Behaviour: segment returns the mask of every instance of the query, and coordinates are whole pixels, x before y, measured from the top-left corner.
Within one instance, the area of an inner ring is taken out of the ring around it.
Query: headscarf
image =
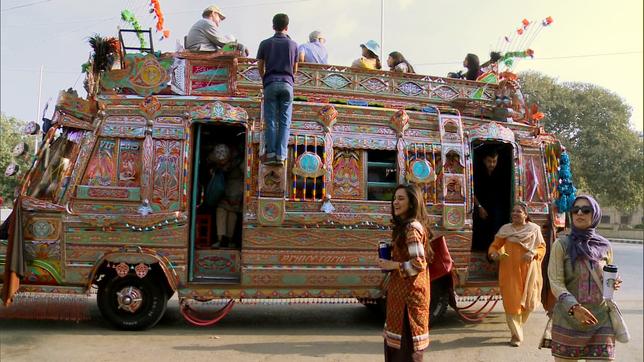
[[[508,241],[518,243],[523,246],[527,250],[534,250],[543,240],[541,233],[541,228],[537,225],[531,222],[528,211],[528,207],[526,203],[518,202],[514,206],[519,206],[526,215],[526,222],[524,226],[518,230],[510,223],[503,225],[496,234],[496,237],[503,238]]]
[[[526,222],[524,226],[518,230],[515,229],[512,223],[504,224],[499,230],[495,236],[498,237],[503,238],[510,242],[514,242],[520,244],[527,250],[535,250],[540,244],[544,242],[541,232],[541,228],[537,225],[531,222],[528,211],[528,205],[523,202],[518,202],[513,206],[520,206],[526,216]]]
[[[590,227],[584,230],[581,230],[572,225],[572,231],[569,237],[570,244],[568,248],[568,253],[573,264],[578,257],[584,257],[588,259],[594,269],[598,261],[603,258],[610,247],[610,243],[607,239],[596,233],[595,227],[599,224],[602,215],[600,207],[598,203],[592,196],[585,195],[583,196],[578,196],[573,203],[582,198],[587,200],[593,209],[592,214],[592,221]]]

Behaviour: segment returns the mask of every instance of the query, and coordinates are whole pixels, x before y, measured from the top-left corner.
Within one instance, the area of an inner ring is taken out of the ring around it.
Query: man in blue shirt
[[[326,39],[323,37],[321,32],[316,30],[310,33],[309,38],[309,43],[304,44],[300,45],[299,50],[299,61],[302,62],[314,63],[323,64],[328,64],[328,55],[327,50],[324,45]]]
[[[273,28],[275,32],[274,36],[264,40],[260,43],[257,56],[258,62],[257,66],[263,81],[264,95],[264,103],[263,107],[265,123],[265,131],[264,135],[265,145],[265,152],[261,162],[265,164],[283,166],[288,154],[288,142],[292,113],[294,76],[297,72],[297,60],[298,54],[297,45],[287,34],[289,19],[287,15],[279,13],[273,17]]]

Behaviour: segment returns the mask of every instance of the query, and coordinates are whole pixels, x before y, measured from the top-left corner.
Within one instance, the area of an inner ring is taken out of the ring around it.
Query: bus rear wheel
[[[430,317],[430,324],[434,324],[444,318],[449,304],[449,289],[444,280],[440,278],[431,283],[431,287],[430,310],[429,309]]]
[[[99,287],[97,295],[97,303],[102,316],[116,328],[124,330],[143,330],[152,327],[157,324],[164,314],[167,306],[167,297],[163,286],[155,282],[151,275],[142,278],[132,275],[128,275],[124,277],[115,277]]]

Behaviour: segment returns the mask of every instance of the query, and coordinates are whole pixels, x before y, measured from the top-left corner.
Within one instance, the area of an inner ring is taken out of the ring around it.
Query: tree
[[[569,82],[560,83],[555,79],[536,72],[520,73],[522,91],[528,95],[528,103],[538,103],[540,111],[546,115],[542,122],[546,131],[555,135],[568,150],[571,160],[573,177],[578,188],[596,196],[604,203],[626,211],[632,211],[644,202],[644,168],[642,167],[643,145],[637,133],[629,127],[631,108],[618,95],[604,88],[589,83]]]
[[[26,123],[15,118],[0,114],[0,196],[3,200],[5,206],[10,206],[14,197],[14,191],[22,179],[29,166],[33,154],[34,136],[29,137],[22,134],[21,129]],[[18,158],[12,156],[13,148],[22,141],[27,142],[30,148],[25,156]],[[17,176],[6,177],[4,173],[6,168],[13,160],[20,166],[20,171]]]

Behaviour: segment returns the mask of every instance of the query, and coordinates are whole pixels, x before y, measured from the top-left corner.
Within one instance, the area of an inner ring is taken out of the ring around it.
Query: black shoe
[[[267,165],[276,166],[284,166],[285,162],[285,160],[273,159],[273,160],[266,163]]]
[[[261,156],[260,157],[260,162],[265,165],[272,165],[276,160],[275,156],[269,157],[265,154]]]

